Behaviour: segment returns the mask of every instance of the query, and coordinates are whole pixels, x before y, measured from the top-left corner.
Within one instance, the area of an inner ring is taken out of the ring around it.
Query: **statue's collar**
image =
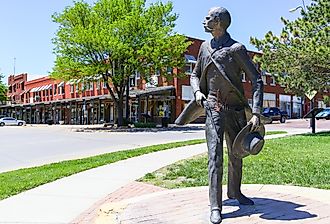
[[[212,49],[219,49],[223,47],[226,42],[228,42],[229,38],[230,40],[230,35],[226,32],[224,35],[217,39],[213,38],[212,40],[211,38],[210,44]]]

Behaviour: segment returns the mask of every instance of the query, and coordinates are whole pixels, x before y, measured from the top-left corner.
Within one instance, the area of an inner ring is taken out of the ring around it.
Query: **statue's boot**
[[[237,196],[234,196],[229,194],[227,195],[229,199],[234,199],[238,200],[241,205],[254,205],[254,204],[253,200],[250,199],[241,193]]]
[[[211,211],[210,220],[212,224],[220,224],[222,221],[221,212],[219,208],[213,208]]]

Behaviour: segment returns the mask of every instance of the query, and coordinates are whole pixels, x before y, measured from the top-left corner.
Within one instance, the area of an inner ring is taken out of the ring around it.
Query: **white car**
[[[0,119],[0,126],[11,125],[17,125],[19,126],[26,125],[26,122],[22,120],[18,120],[14,118],[10,117],[4,117]]]

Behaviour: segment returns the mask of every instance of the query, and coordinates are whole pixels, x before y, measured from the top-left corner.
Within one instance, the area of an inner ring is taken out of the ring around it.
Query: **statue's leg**
[[[206,124],[206,137],[208,149],[208,168],[209,190],[209,197],[211,209],[219,209],[221,212],[222,206],[222,187],[223,165],[223,144],[224,122],[224,113],[215,111],[212,110],[211,115],[212,113],[212,119],[209,113],[207,113]],[[220,139],[220,142],[217,142],[217,138],[216,135],[218,135]],[[215,126],[214,128],[213,123]]]
[[[229,198],[235,198],[241,194],[241,190],[240,189],[241,185],[242,173],[242,159],[239,159],[235,157],[234,158],[232,145],[235,138],[240,131],[246,124],[245,113],[243,109],[242,111],[227,111],[226,114],[225,135],[228,152],[228,188],[227,193]]]

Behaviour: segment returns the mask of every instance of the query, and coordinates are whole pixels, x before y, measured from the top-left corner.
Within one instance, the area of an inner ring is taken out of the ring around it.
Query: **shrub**
[[[150,122],[145,123],[141,122],[136,122],[135,124],[134,122],[134,127],[139,128],[154,128],[156,127],[156,123]]]

